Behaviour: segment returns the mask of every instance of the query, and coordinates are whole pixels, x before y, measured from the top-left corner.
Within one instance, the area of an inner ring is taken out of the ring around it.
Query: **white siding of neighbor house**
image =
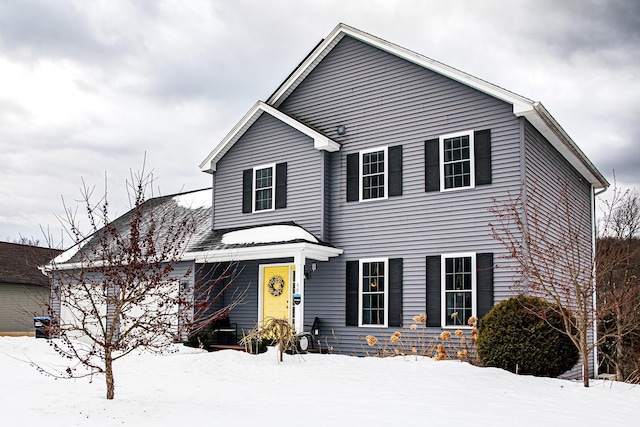
[[[59,318],[61,324],[71,324],[78,325],[78,313],[62,300],[57,287],[79,286],[78,281],[81,276],[84,282],[96,287],[101,286],[104,276],[99,273],[86,273],[82,276],[76,271],[71,270],[69,271],[60,271],[52,273],[51,307],[55,318]],[[179,292],[180,283],[188,284],[188,291],[192,293],[194,280],[193,262],[189,261],[174,263],[174,268],[167,278],[167,282],[175,280],[175,287],[171,292]],[[100,315],[100,319],[91,319],[91,324],[84,325],[88,330],[97,335],[102,325],[107,325],[114,313],[114,306],[106,303],[103,298],[98,297],[93,301],[97,302],[97,310]],[[186,340],[187,336],[187,331],[179,324],[178,317],[178,307],[175,307],[176,312],[175,325],[176,334],[180,334],[181,338]],[[79,330],[72,336],[82,341],[87,341],[87,339]],[[134,317],[136,316],[135,308],[129,314]],[[87,301],[87,310],[89,310],[89,301]],[[154,298],[151,294],[149,298]],[[192,318],[192,314],[187,317]]]

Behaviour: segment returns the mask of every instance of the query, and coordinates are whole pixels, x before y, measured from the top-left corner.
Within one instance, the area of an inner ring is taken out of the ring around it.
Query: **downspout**
[[[211,230],[215,230],[215,201],[216,181],[216,175],[215,170],[212,174],[212,188],[211,192],[212,204],[211,225]]]

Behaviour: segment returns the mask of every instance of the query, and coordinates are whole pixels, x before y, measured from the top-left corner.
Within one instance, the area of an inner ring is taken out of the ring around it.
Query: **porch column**
[[[297,333],[304,332],[304,304],[305,300],[304,295],[304,275],[305,259],[304,255],[301,253],[294,256],[295,272],[295,280],[293,292],[294,298],[300,295],[300,300],[299,304],[294,304],[293,308],[294,310],[294,328]]]

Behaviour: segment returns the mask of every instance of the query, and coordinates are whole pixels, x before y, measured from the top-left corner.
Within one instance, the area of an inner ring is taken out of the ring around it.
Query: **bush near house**
[[[555,377],[572,368],[578,361],[579,353],[567,335],[561,332],[564,328],[562,317],[557,312],[558,308],[542,299],[520,295],[504,301],[494,306],[481,322],[477,344],[479,357],[485,366],[501,368],[516,373],[550,377]]]

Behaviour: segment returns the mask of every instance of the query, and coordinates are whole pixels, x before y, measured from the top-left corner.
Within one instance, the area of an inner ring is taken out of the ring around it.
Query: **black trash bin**
[[[51,338],[50,333],[50,329],[51,321],[50,317],[34,317],[35,337],[38,338],[43,338],[47,339]]]

